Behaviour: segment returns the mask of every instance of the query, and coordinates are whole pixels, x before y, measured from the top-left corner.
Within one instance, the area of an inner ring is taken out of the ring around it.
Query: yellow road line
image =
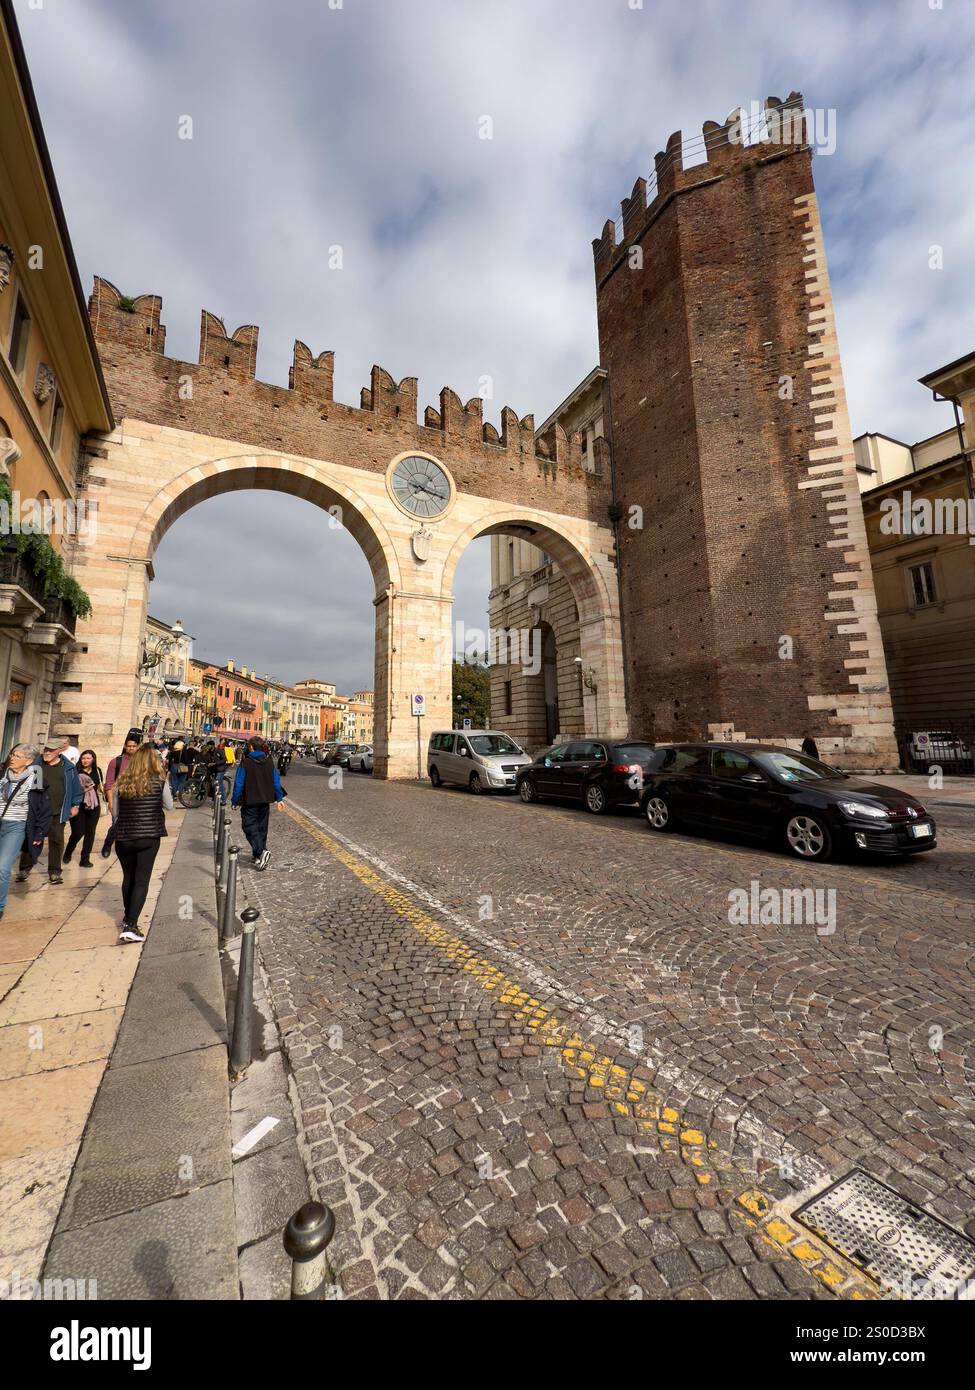
[[[598,1090],[608,1103],[612,1114],[634,1120],[637,1129],[667,1153],[676,1153],[693,1169],[697,1183],[706,1187],[717,1176],[741,1180],[741,1170],[717,1150],[718,1145],[699,1130],[635,1074],[637,1067],[622,1066],[557,1016],[503,970],[420,907],[373,868],[286,803],[284,809],[297,824],[447,959],[453,962],[500,1003],[514,1008],[513,1020],[523,1024],[535,1045],[558,1050],[566,1075]],[[863,1275],[851,1265],[845,1273],[818,1251],[816,1260],[808,1257],[809,1238],[774,1211],[774,1198],[754,1187],[737,1198],[744,1211],[741,1219],[775,1249],[792,1255],[825,1285],[846,1298],[877,1297],[876,1285],[865,1286]],[[793,1238],[783,1239],[788,1230]]]

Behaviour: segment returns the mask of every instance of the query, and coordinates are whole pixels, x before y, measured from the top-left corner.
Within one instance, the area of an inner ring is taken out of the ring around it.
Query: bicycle
[[[215,792],[215,778],[205,766],[200,766],[194,770],[176,797],[185,809],[196,809],[208,799],[212,799]],[[228,778],[220,773],[220,779],[223,783],[224,801],[228,791]]]

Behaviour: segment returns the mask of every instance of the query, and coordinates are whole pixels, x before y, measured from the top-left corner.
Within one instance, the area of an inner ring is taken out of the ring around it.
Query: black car
[[[652,830],[669,831],[683,824],[740,832],[778,843],[804,860],[823,860],[838,851],[902,856],[936,847],[936,828],[932,817],[916,799],[901,790],[848,775],[820,761],[787,748],[747,744],[682,744],[656,750],[663,755],[662,764],[649,775],[640,805]]]
[[[354,743],[338,743],[331,751],[326,754],[325,762],[326,766],[337,766],[349,768],[352,755],[356,752],[358,745]]]
[[[545,796],[583,801],[590,813],[599,814],[615,805],[639,803],[643,789],[645,777],[659,759],[652,744],[640,739],[613,740],[594,737],[557,744],[518,771],[515,787],[524,803],[531,803]]]

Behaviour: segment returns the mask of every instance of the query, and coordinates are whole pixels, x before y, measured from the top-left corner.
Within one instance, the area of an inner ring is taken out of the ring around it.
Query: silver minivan
[[[465,786],[475,795],[488,791],[515,790],[517,769],[533,761],[506,733],[487,730],[438,731],[431,735],[428,750],[428,774],[434,788],[449,783]]]

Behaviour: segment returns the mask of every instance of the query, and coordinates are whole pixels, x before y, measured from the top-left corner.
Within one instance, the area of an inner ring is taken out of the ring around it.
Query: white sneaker
[[[269,850],[265,849],[257,862],[257,868],[261,870],[266,870],[270,862],[271,855]]]
[[[142,943],[146,940],[144,934],[136,927],[131,926],[124,923],[118,937],[118,943]]]

